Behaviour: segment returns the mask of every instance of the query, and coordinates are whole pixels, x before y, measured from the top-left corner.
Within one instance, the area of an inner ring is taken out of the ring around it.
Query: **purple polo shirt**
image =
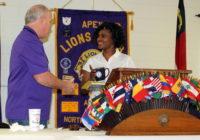
[[[49,71],[48,64],[48,60],[46,55],[44,51],[43,43],[39,39],[35,31],[30,28],[25,26],[21,32],[17,37],[13,45],[11,53],[10,64],[10,72],[8,82],[8,96],[6,104],[6,115],[7,119],[14,120],[28,120],[28,109],[33,108],[41,108],[41,120],[48,120],[49,118],[51,99],[52,95],[51,88],[46,87],[41,85],[37,83],[33,76],[41,73]]]

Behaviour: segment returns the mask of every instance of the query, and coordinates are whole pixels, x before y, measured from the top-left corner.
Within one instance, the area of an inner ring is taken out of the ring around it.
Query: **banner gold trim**
[[[128,55],[130,55],[130,50],[131,52],[130,47],[131,47],[130,44],[130,31],[133,31],[134,27],[133,22],[133,18],[134,12],[132,11],[128,11],[126,12],[127,14],[127,43],[128,51]]]
[[[57,50],[58,52],[57,48],[57,44],[58,46],[57,41],[57,33],[58,19],[58,9],[54,8],[53,12],[54,18],[53,16],[54,20],[53,18],[55,24],[54,28],[55,26],[55,68],[54,66],[55,71],[55,75],[58,76],[58,72],[57,70],[58,62],[57,64],[58,59],[57,61],[58,56],[57,58]],[[55,89],[54,88],[53,92],[55,96],[55,125],[56,129],[58,125],[57,122],[57,116],[58,118],[57,113],[57,90]]]

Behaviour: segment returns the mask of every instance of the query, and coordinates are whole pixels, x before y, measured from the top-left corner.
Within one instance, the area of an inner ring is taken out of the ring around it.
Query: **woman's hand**
[[[90,66],[90,71],[91,69],[90,76],[90,80],[95,81],[96,74],[96,70],[92,68],[91,64]]]

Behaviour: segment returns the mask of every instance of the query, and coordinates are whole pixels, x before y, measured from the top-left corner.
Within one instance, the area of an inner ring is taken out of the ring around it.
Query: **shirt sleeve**
[[[136,68],[136,66],[133,60],[129,55],[127,59],[128,59],[127,63],[128,61],[127,66],[127,67],[134,68]]]
[[[82,69],[88,72],[91,72],[90,65],[92,66],[93,62],[92,64],[92,59],[90,57],[87,62],[85,64]]]
[[[21,57],[26,64],[29,69],[30,73],[33,75],[43,73],[49,71],[48,64],[48,60],[44,51],[44,49],[42,45],[38,44],[39,46],[32,45],[24,47],[24,49],[21,55]]]

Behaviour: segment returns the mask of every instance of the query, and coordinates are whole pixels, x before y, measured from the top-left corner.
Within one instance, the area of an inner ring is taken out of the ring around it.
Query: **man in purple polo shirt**
[[[73,95],[74,85],[73,80],[63,81],[54,76],[49,70],[48,63],[48,59],[45,53],[42,41],[40,40],[47,38],[50,32],[51,24],[51,13],[48,8],[43,5],[35,5],[30,8],[27,12],[25,18],[25,22],[26,24],[23,29],[17,37],[13,45],[10,60],[10,72],[8,82],[8,96],[6,104],[6,116],[10,124],[17,122],[21,125],[28,125],[28,110],[33,108],[37,108],[41,109],[41,124],[47,125],[47,121],[49,120],[50,108],[52,93],[52,88],[59,89],[63,90],[67,95]]]

